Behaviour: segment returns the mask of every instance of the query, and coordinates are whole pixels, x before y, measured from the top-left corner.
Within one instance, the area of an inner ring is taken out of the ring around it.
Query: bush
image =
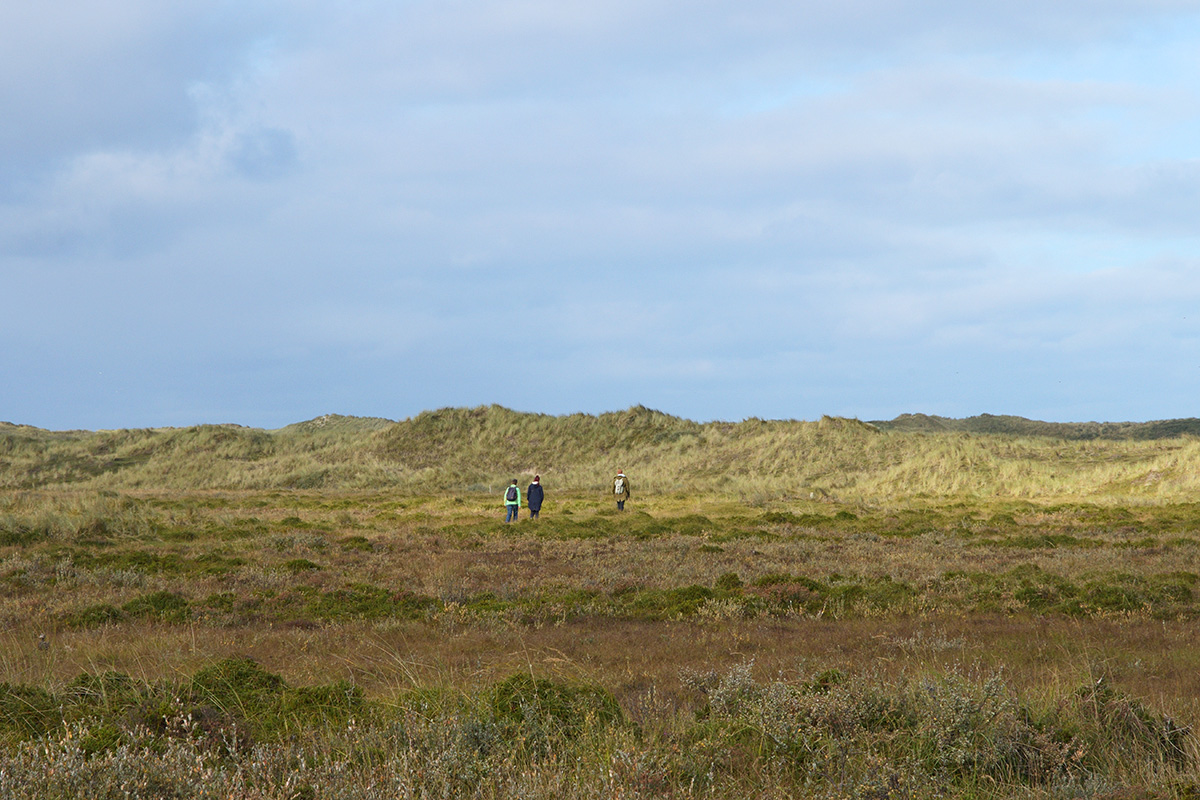
[[[290,559],[282,565],[283,571],[293,574],[298,574],[310,571],[318,571],[322,568],[317,564],[305,558]]]
[[[614,697],[608,692],[598,687],[586,685],[574,686],[534,677],[526,673],[516,673],[492,689],[490,705],[496,717],[510,734],[537,739],[542,746],[548,746],[548,739],[558,736],[573,737],[590,727],[605,727],[622,722],[623,714]]]
[[[1191,733],[1101,681],[1036,708],[1019,699],[1001,676],[948,673],[884,683],[830,669],[785,680],[757,681],[750,663],[722,673],[683,673],[682,681],[701,701],[694,717],[659,718],[659,728],[627,725],[613,696],[602,688],[516,674],[472,695],[440,687],[415,691],[386,706],[371,704],[349,683],[293,688],[248,658],[211,663],[179,686],[142,684],[116,673],[82,675],[60,694],[0,683],[0,796],[32,799],[72,797],[375,797],[382,787],[419,787],[425,797],[525,797],[558,800],[604,797],[990,797],[1191,797]],[[1147,767],[1162,770],[1149,784]]]
[[[0,682],[0,740],[23,740],[41,735],[62,722],[57,700],[53,695],[43,689]]]
[[[190,697],[196,702],[213,705],[223,712],[254,716],[269,708],[276,703],[286,684],[280,676],[265,671],[252,659],[243,657],[222,660],[199,671],[194,675],[188,688]]]
[[[155,619],[167,622],[184,622],[188,619],[190,604],[186,599],[177,594],[167,591],[160,591],[133,599],[122,606],[122,610],[129,616],[133,618],[146,618]]]
[[[730,592],[736,592],[741,590],[744,584],[737,573],[729,572],[721,575],[715,583],[715,587],[721,591]]]
[[[63,625],[68,628],[84,628],[97,627],[108,624],[120,622],[125,619],[125,614],[119,609],[109,603],[101,603],[87,606],[76,611],[66,613],[62,619]]]
[[[1102,685],[1080,691],[1071,707],[1061,704],[1040,715],[1020,702],[1000,675],[970,679],[958,673],[890,686],[875,686],[832,669],[797,683],[756,683],[747,664],[723,674],[684,675],[684,682],[705,698],[696,716],[703,724],[694,731],[690,746],[704,753],[737,746],[752,754],[761,769],[782,769],[805,775],[805,781],[832,782],[852,764],[889,763],[897,766],[891,779],[909,787],[950,783],[962,786],[1020,783],[1037,785],[1112,772],[1131,764],[1164,762],[1185,767],[1191,732]]]

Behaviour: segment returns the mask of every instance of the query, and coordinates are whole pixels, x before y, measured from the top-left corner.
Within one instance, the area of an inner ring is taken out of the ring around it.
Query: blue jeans
[[[518,519],[519,507],[517,504],[506,504],[507,514],[505,522],[510,522]]]

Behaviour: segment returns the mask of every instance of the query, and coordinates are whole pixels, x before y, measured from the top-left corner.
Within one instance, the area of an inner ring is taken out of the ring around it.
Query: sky
[[[329,413],[403,419],[431,409],[492,404],[546,414],[597,413],[642,405],[698,421],[1007,413],[1050,421],[1137,421],[1200,416],[1200,0],[841,0],[347,0],[338,4],[300,0],[63,0],[0,3],[0,420],[63,431],[233,423],[271,429]]]

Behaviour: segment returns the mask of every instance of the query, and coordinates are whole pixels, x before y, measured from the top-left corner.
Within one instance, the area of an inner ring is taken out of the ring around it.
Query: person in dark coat
[[[535,475],[534,479],[527,489],[526,494],[526,500],[531,518],[538,518],[539,514],[544,498],[544,490],[540,483],[540,476]]]

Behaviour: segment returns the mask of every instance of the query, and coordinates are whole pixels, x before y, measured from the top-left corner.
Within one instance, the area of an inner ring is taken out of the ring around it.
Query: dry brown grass
[[[1186,725],[1200,726],[1200,651],[1193,594],[1172,605],[1043,612],[1021,599],[1021,587],[1130,587],[1200,573],[1193,507],[1177,503],[1129,506],[916,499],[873,504],[778,498],[760,502],[680,493],[639,495],[623,515],[594,493],[553,492],[540,520],[504,525],[498,497],[465,493],[427,497],[380,493],[222,491],[181,493],[21,492],[2,497],[0,559],[0,683],[62,691],[81,674],[125,673],[143,684],[183,683],[209,665],[245,655],[293,686],[327,686],[342,679],[385,708],[399,707],[413,691],[450,690],[476,696],[514,673],[605,687],[646,734],[636,744],[619,733],[588,755],[620,774],[622,760],[610,748],[652,759],[667,758],[704,728],[696,676],[742,675],[799,685],[830,669],[898,694],[926,679],[937,685],[966,676],[1003,675],[1008,690],[1038,709],[1074,704],[1081,686],[1109,686]],[[748,755],[735,741],[728,743],[728,780],[706,797],[728,798],[795,785],[767,759]],[[807,585],[773,582],[780,574],[863,592],[862,599],[783,607],[755,603]],[[1167,773],[1149,761],[1108,772],[1109,786],[1200,785],[1197,768]],[[636,595],[660,604],[690,585],[701,587],[710,599],[663,614],[620,599]],[[139,616],[129,610],[159,592],[187,605],[179,616]],[[99,607],[120,614],[116,622],[78,622],[81,613]],[[423,599],[416,614],[386,603],[405,593]],[[353,586],[382,587],[384,594],[338,600]],[[867,787],[875,768],[868,762],[849,784]],[[1040,796],[1006,783],[994,796]],[[566,776],[542,765],[542,777]]]
[[[315,685],[346,679],[363,688],[368,696],[385,700],[414,687],[451,686],[468,690],[520,671],[608,686],[627,709],[635,712],[650,702],[684,704],[680,676],[689,671],[724,670],[749,662],[760,678],[793,677],[830,668],[892,680],[902,675],[935,674],[961,665],[1000,670],[1023,695],[1048,699],[1063,696],[1100,678],[1194,725],[1200,718],[1200,642],[1193,623],[1127,619],[1078,620],[980,615],[928,616],[893,619],[774,619],[652,622],[593,619],[538,626],[405,622],[359,623],[315,627],[283,626],[228,630],[194,626],[128,624],[55,634],[47,651],[39,649],[35,639],[12,630],[1,635],[0,682],[63,686],[81,673],[122,672],[147,682],[190,675],[205,665],[229,656],[249,656],[296,685]]]
[[[1148,576],[1199,572],[1200,547],[1148,543],[1137,525],[1085,526],[1088,546],[1016,547],[992,543],[1004,537],[983,522],[895,537],[862,530],[869,516],[836,524],[829,505],[805,501],[775,505],[795,514],[823,514],[828,525],[763,522],[761,510],[733,501],[671,496],[641,499],[622,517],[591,495],[555,496],[543,519],[504,526],[493,497],[421,498],[331,493],[221,493],[180,495],[136,494],[120,499],[57,493],[10,498],[10,512],[32,518],[58,515],[61,531],[35,544],[0,548],[4,650],[0,681],[55,684],[81,672],[112,668],[149,679],[188,671],[214,657],[248,653],[298,683],[341,674],[381,691],[412,681],[452,680],[503,673],[522,658],[558,669],[595,670],[591,678],[608,684],[669,686],[680,667],[749,659],[768,673],[801,659],[847,668],[912,668],[926,661],[979,661],[1034,670],[1031,687],[1056,674],[1079,676],[1099,663],[1145,692],[1180,699],[1200,695],[1182,674],[1197,658],[1187,621],[1158,620],[1146,614],[1101,611],[1082,619],[1034,615],[1007,595],[990,613],[970,609],[946,574],[999,574],[1031,568],[1073,580],[1111,573]],[[534,616],[473,610],[470,600],[486,593],[504,601],[578,589],[604,596],[632,587],[649,590],[714,584],[732,572],[746,585],[771,574],[888,578],[917,588],[918,600],[891,608],[744,616],[738,606],[713,602],[688,619],[644,620],[558,612],[552,600]],[[240,598],[275,595],[303,587],[325,593],[358,582],[435,598],[440,605],[425,621],[228,616],[212,611],[175,624],[136,620],[73,629],[62,622],[73,610],[106,603],[117,607],[157,590],[174,592],[196,604],[221,592]],[[1075,511],[1026,508],[1017,530],[1064,529]],[[189,566],[172,571],[129,561],[118,567],[90,564],[80,556],[115,558],[123,553],[148,554]],[[579,526],[568,533],[608,524],[609,534],[565,539],[551,523],[556,515]],[[94,542],[81,522],[107,512],[116,532]],[[196,570],[214,553],[234,564],[217,575]],[[49,634],[51,650],[36,650],[36,633]],[[955,512],[972,519],[988,516],[976,506]],[[287,564],[308,561],[318,568],[294,573]],[[693,526],[688,533],[671,532],[672,521]],[[141,521],[119,526],[122,512]],[[747,527],[762,534],[728,536]],[[664,521],[649,537],[638,532]]]

